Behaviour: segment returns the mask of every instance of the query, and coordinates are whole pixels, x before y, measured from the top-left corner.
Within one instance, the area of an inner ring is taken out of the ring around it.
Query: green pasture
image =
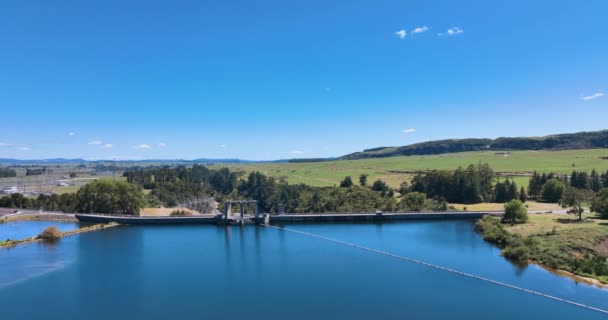
[[[586,149],[584,150],[548,151],[515,151],[508,154],[501,154],[493,151],[460,153],[424,156],[407,156],[353,160],[341,160],[322,162],[300,163],[262,163],[225,165],[219,164],[213,167],[227,167],[245,172],[259,171],[267,175],[279,178],[283,177],[290,183],[303,183],[315,186],[329,186],[337,184],[346,176],[350,174],[356,182],[361,174],[369,174],[369,184],[379,178],[384,180],[395,188],[402,182],[410,179],[415,171],[439,169],[453,170],[460,166],[464,167],[478,162],[487,163],[497,172],[501,172],[505,175],[516,175],[515,180],[519,186],[527,186],[528,179],[525,175],[534,171],[545,172],[570,173],[574,170],[590,171],[594,169],[605,173],[608,169],[608,160],[601,159],[608,156],[608,149]]]

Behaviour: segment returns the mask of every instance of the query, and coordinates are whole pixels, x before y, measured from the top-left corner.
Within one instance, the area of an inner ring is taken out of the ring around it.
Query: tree
[[[238,188],[239,193],[245,197],[257,200],[259,208],[263,212],[267,212],[271,211],[272,197],[276,192],[275,191],[276,184],[274,178],[269,178],[257,171],[249,174],[247,181],[240,184]]]
[[[411,191],[425,193],[430,198],[440,197],[445,199],[450,202],[465,203],[479,203],[485,201],[491,201],[494,197],[493,184],[495,177],[494,173],[488,164],[472,164],[465,169],[461,167],[457,168],[454,172],[443,170],[434,170],[425,174],[417,174],[412,180],[412,186]]]
[[[507,200],[509,201],[514,199],[518,199],[519,196],[517,186],[514,180],[508,187],[507,194]]]
[[[593,169],[590,176],[590,186],[591,190],[595,193],[599,192],[602,186],[602,183],[600,179],[600,176],[595,169]]]
[[[364,187],[365,186],[367,185],[367,180],[369,175],[367,174],[361,174],[359,178],[359,184]]]
[[[595,212],[599,214],[603,217],[608,217],[608,188],[603,188],[601,189],[600,189],[597,195],[592,199],[591,206],[591,211]]]
[[[566,187],[564,183],[557,179],[553,178],[548,180],[542,187],[541,192],[541,196],[544,201],[549,202],[558,202],[561,200],[562,196],[565,191]]]
[[[528,197],[527,196],[525,188],[522,186],[520,189],[519,196],[519,200],[522,202],[526,202]]]
[[[401,197],[400,206],[401,208],[407,211],[419,211],[423,209],[427,198],[424,193],[416,192],[412,192],[405,195]]]
[[[372,186],[372,190],[373,190],[380,193],[380,194],[384,196],[389,190],[390,189],[387,184],[383,181],[379,179],[375,181]]]
[[[507,202],[506,199],[506,191],[505,187],[506,187],[505,183],[498,181],[495,186],[495,201],[498,203],[502,203]]]
[[[97,180],[84,186],[76,193],[77,201],[75,208],[80,212],[108,213],[109,214],[117,213],[130,214],[137,214],[144,204],[144,197],[142,188],[138,185],[129,183],[125,181],[107,180]]]
[[[402,195],[404,195],[410,192],[411,190],[411,189],[408,182],[406,181],[401,183],[398,192]]]
[[[590,190],[581,189],[570,187],[565,192],[560,202],[563,208],[570,207],[572,212],[578,216],[580,221],[582,218],[582,213],[584,212],[584,208],[582,207],[582,203],[588,201],[593,195]]]
[[[349,188],[353,186],[353,182],[351,176],[346,176],[344,180],[340,183],[340,187],[345,188]]]
[[[504,205],[505,210],[503,218],[503,222],[520,223],[526,222],[528,219],[527,210],[521,201],[517,199],[513,199]]]

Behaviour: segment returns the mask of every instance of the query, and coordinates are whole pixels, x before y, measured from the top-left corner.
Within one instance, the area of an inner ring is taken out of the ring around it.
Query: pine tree
[[[496,183],[495,188],[495,202],[500,203],[504,203],[506,198],[506,196],[505,183],[499,181],[499,182]]]
[[[600,177],[596,171],[597,170],[593,169],[590,176],[590,182],[589,182],[591,190],[595,193],[597,193],[601,188],[602,183],[601,185]]]
[[[353,186],[353,182],[351,176],[348,176],[340,183],[340,187],[347,188],[349,188]]]
[[[528,197],[525,190],[523,186],[522,186],[519,193],[519,200],[522,202],[526,202]]]
[[[515,181],[514,181],[510,183],[508,191],[508,197],[507,201],[510,201],[518,198],[518,190]]]
[[[361,186],[366,186],[367,184],[367,180],[369,175],[367,174],[361,174],[359,178],[359,182]]]

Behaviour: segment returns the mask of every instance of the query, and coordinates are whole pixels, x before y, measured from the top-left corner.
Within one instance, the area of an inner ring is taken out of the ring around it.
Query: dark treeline
[[[138,168],[126,171],[124,175],[129,183],[134,183],[139,185],[145,189],[151,190],[147,200],[152,205],[163,205],[172,207],[182,202],[202,197],[229,195],[236,189],[239,175],[226,168],[215,170],[211,170],[202,165],[195,165],[189,168],[182,166],[171,168],[167,166],[161,167]]]
[[[213,197],[222,204],[225,199],[258,199],[259,209],[265,212],[278,212],[280,208],[291,213],[357,212],[411,210],[447,210],[447,204],[445,199],[415,192],[407,198],[403,196],[399,199],[395,197],[396,191],[404,195],[413,191],[406,186],[396,190],[391,189],[384,181],[378,179],[368,186],[367,175],[360,176],[358,186],[351,177],[345,177],[339,186],[327,187],[315,187],[303,184],[290,185],[282,179],[267,176],[259,172],[253,172],[245,177],[239,172],[234,172],[226,168],[213,170],[201,165],[195,165],[191,167],[175,167],[141,168],[127,171],[124,175],[129,182],[139,184],[144,188],[151,190],[147,197],[147,203],[157,205],[172,206],[194,198]]]
[[[470,203],[490,202],[495,200],[495,194],[493,186],[495,178],[495,173],[488,164],[479,164],[477,165],[470,165],[465,169],[460,167],[453,172],[442,170],[434,170],[425,174],[417,174],[412,181],[412,191],[424,193],[431,198],[441,198],[454,203]]]
[[[258,199],[259,209],[265,212],[278,212],[280,207],[284,207],[286,212],[304,213],[309,212],[360,212],[364,211],[383,210],[393,211],[398,209],[398,202],[386,192],[381,184],[375,182],[376,188],[384,189],[378,193],[371,188],[354,186],[351,178],[349,187],[314,187],[302,184],[289,185],[284,180],[266,176],[259,172],[250,173],[247,177],[242,177],[242,173],[232,171],[227,168],[213,170],[201,165],[195,165],[188,168],[183,166],[177,167],[142,168],[126,171],[124,175],[128,182],[138,184],[144,188],[151,190],[146,199],[149,204],[155,205],[174,206],[178,204],[195,198],[214,197],[222,203],[225,199]]]
[[[126,214],[136,214],[145,205],[143,191],[138,185],[129,183],[123,181],[107,180],[99,180],[89,183],[81,188],[75,193],[56,195],[58,194],[48,195],[41,194],[36,198],[26,197],[19,193],[15,193],[8,196],[0,197],[0,207],[18,208],[25,209],[41,209],[53,211],[91,213]]]
[[[608,188],[608,171],[599,174],[594,168],[590,173],[583,171],[574,171],[569,175],[565,174],[547,173],[540,173],[534,172],[529,182],[528,191],[528,195],[531,199],[553,202],[557,202],[562,199],[562,196],[569,187],[571,189],[586,190],[597,194],[603,188]]]
[[[42,175],[46,173],[47,171],[46,167],[44,168],[26,169],[26,176],[38,175]]]
[[[17,175],[17,174],[16,170],[7,168],[0,168],[0,178],[12,177],[16,177]]]
[[[76,194],[56,195],[41,195],[34,199],[15,194],[0,198],[0,207],[27,208],[54,210],[69,212],[88,212],[129,214],[138,212],[140,208],[158,206],[173,207],[198,199],[213,198],[221,204],[217,209],[222,210],[224,200],[257,199],[260,211],[273,213],[282,211],[290,213],[359,212],[369,212],[377,210],[390,211],[448,210],[448,202],[455,203],[508,202],[515,199],[525,202],[528,197],[545,201],[562,202],[562,198],[567,199],[568,207],[580,206],[585,193],[571,191],[585,188],[598,193],[593,206],[606,212],[608,191],[603,191],[608,184],[608,173],[599,174],[593,170],[590,174],[575,171],[570,175],[543,174],[533,173],[527,192],[510,179],[500,179],[489,165],[480,163],[452,171],[436,170],[414,176],[411,185],[404,181],[398,189],[392,188],[380,179],[368,183],[368,174],[362,174],[357,180],[347,176],[338,186],[326,187],[317,187],[301,184],[288,184],[285,180],[267,176],[259,172],[253,172],[245,176],[243,172],[235,172],[227,168],[211,169],[202,165],[167,167],[131,168],[123,174],[127,181],[100,180],[84,186]],[[150,190],[144,195],[143,189]]]

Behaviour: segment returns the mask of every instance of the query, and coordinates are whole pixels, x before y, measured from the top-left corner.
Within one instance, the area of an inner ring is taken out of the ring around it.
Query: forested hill
[[[400,147],[383,147],[368,149],[340,157],[341,160],[353,160],[358,159],[413,155],[428,155],[459,152],[494,150],[498,151],[519,150],[558,150],[577,149],[608,148],[608,130],[573,133],[571,134],[560,134],[541,137],[502,137],[495,139],[450,139],[424,142]]]

